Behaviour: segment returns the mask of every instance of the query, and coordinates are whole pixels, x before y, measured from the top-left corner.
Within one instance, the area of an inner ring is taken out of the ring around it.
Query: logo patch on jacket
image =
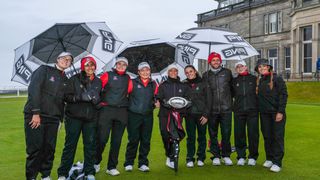
[[[119,79],[115,76],[114,75],[113,80],[117,80]]]
[[[239,83],[237,83],[236,86],[239,87]]]
[[[138,83],[137,88],[142,88],[140,84],[139,85]]]
[[[179,89],[178,92],[181,93],[182,91],[183,90]]]
[[[54,82],[55,82],[55,77],[53,76],[51,76],[49,80],[49,81]]]

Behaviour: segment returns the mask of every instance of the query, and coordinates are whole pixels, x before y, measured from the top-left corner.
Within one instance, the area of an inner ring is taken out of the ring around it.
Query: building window
[[[273,71],[276,72],[278,71],[278,51],[275,47],[274,49],[269,49],[268,52],[268,58],[269,62],[273,67]]]
[[[270,34],[277,33],[282,31],[282,12],[275,12],[277,13],[272,13],[265,15],[264,16],[264,30],[265,34]]]
[[[257,55],[257,60],[260,60],[262,56],[262,51],[263,50],[259,49],[256,51],[260,54]]]
[[[276,33],[277,31],[277,14],[275,13],[271,14],[269,14],[269,31],[270,35],[272,33]]]
[[[303,34],[303,42],[302,40],[303,46],[302,45],[303,50],[303,72],[309,73],[312,72],[312,26],[306,26],[308,27],[304,27],[302,32]]]
[[[290,47],[287,47],[283,50],[285,50],[285,57],[284,55],[285,59],[285,68],[286,70],[290,70],[291,66],[291,54]]]

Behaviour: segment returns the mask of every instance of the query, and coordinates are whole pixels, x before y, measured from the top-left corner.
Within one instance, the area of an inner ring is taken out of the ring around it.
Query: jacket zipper
[[[246,109],[246,99],[248,98],[245,97],[246,95],[246,88],[245,90],[246,83],[246,79],[244,75],[243,78],[244,83],[242,84],[244,84],[243,89],[243,94],[244,92],[243,96],[244,94],[245,99],[244,97],[244,112]]]
[[[219,73],[218,72],[215,76],[215,79],[217,87],[218,101],[218,111],[219,113],[221,109],[220,96],[220,92],[219,83],[217,81],[219,77]]]

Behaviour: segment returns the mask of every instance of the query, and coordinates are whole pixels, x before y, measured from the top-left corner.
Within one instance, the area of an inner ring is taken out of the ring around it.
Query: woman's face
[[[195,79],[196,77],[196,71],[191,67],[189,67],[184,70],[185,72],[185,74],[189,80]]]
[[[95,64],[94,63],[90,61],[91,62],[89,62],[84,66],[84,70],[87,76],[92,76],[94,73],[96,69]]]
[[[121,61],[120,61],[116,63],[116,70],[122,72],[124,72],[126,70],[127,66],[127,64],[125,62]]]
[[[259,74],[265,74],[269,73],[270,69],[270,66],[263,64],[258,66],[258,70]]]
[[[240,74],[246,72],[248,68],[246,67],[248,66],[244,66],[240,64],[238,66],[237,64],[236,71],[239,75]]]
[[[168,71],[168,75],[170,78],[177,79],[178,75],[178,70],[174,68],[173,68],[169,70]]]
[[[145,80],[150,78],[151,73],[150,68],[146,67],[142,68],[142,69],[138,71],[138,73],[141,78],[141,79]]]
[[[61,69],[64,70],[70,67],[70,66],[72,62],[72,57],[70,56],[64,56],[59,58],[58,57],[56,65]]]

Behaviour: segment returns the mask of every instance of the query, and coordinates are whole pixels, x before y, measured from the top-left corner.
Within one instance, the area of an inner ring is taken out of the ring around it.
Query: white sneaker
[[[93,175],[88,175],[86,180],[95,180],[95,176]]]
[[[139,167],[139,170],[143,172],[147,172],[151,170],[150,169],[148,166],[144,165],[143,165]]]
[[[244,166],[245,164],[245,159],[244,158],[240,158],[237,163],[238,166]]]
[[[263,165],[263,167],[270,168],[271,168],[272,164],[273,165],[272,161],[266,160]]]
[[[252,158],[249,158],[248,161],[248,165],[251,166],[255,166],[256,164],[256,160]]]
[[[224,157],[223,160],[225,165],[229,166],[233,165],[233,164],[232,160],[228,157]]]
[[[270,169],[270,171],[275,172],[277,173],[281,171],[281,169],[278,165],[274,164],[273,164]]]
[[[41,178],[41,180],[51,180],[50,176],[48,176],[44,178]]]
[[[96,173],[98,173],[100,170],[100,164],[94,164],[94,168]]]
[[[59,176],[58,180],[66,180],[66,177],[64,176]]]
[[[166,162],[166,166],[170,167],[168,168],[174,169],[174,164],[175,163],[171,162],[170,158],[167,157]]]
[[[197,166],[200,167],[204,166],[204,162],[200,160],[197,161]]]
[[[193,161],[190,161],[185,165],[189,168],[193,168],[194,166],[194,165]]]
[[[116,176],[120,174],[120,173],[117,169],[113,169],[109,170],[107,168],[106,173],[112,176]]]
[[[133,166],[132,165],[128,165],[126,166],[125,167],[125,171],[130,172],[133,170]]]
[[[221,165],[220,159],[218,158],[214,158],[212,162],[212,163],[214,166],[218,166]]]

